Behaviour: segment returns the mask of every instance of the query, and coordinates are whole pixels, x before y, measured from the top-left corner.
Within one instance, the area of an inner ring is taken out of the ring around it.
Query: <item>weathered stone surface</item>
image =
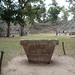
[[[51,59],[55,46],[58,45],[58,40],[21,40],[20,43],[23,47],[27,56],[28,60],[32,62],[41,63],[48,63],[52,60]]]

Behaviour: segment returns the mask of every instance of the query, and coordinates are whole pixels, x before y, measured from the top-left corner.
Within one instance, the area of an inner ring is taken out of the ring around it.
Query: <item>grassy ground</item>
[[[35,35],[30,35],[22,37],[18,37],[14,38],[16,37],[12,38],[0,38],[0,51],[3,50],[4,50],[5,54],[4,52],[3,65],[7,64],[7,61],[16,56],[22,54],[24,54],[24,50],[23,49],[21,45],[20,47],[20,39],[55,39],[55,38],[59,40],[59,45],[57,45],[55,49],[55,53],[60,54],[58,55],[63,55],[62,44],[63,41],[65,44],[65,50],[67,55],[75,57],[75,38],[71,38],[67,35],[54,36],[56,35],[54,34],[33,34]]]
[[[57,36],[54,34],[35,34],[33,35],[29,35],[26,37],[22,37],[19,39],[58,39],[59,41],[59,45],[57,45],[55,49],[55,53],[60,54],[58,55],[63,55],[62,42],[64,42],[65,50],[65,51],[67,55],[75,57],[75,38],[70,38],[70,36],[68,35],[61,35]]]
[[[8,60],[9,60],[15,56],[19,54],[20,50],[20,42],[19,44],[20,38],[0,38],[0,52],[2,49],[5,53],[4,54],[3,61],[3,65],[6,65]]]

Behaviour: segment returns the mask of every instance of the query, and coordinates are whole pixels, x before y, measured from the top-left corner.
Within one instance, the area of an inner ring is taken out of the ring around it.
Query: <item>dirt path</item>
[[[34,64],[36,63],[32,64],[34,63],[29,63],[27,60],[26,56],[25,55],[23,56],[18,56],[13,59],[9,62],[8,63],[7,67],[3,68],[3,75],[75,75],[75,59],[71,57],[65,56],[58,56],[54,54],[52,58],[52,62],[49,64]]]

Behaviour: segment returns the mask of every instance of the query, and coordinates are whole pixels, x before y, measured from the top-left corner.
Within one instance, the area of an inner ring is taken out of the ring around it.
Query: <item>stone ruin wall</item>
[[[31,25],[28,24],[27,26],[25,26],[25,28],[24,28],[24,35],[26,35],[26,34],[39,34],[39,33],[55,33],[56,31],[60,31],[62,28],[68,24],[64,22],[60,22],[55,25],[52,25],[49,21],[48,23],[34,23],[34,25],[31,26]],[[11,35],[20,35],[20,33],[21,31],[20,31],[20,25],[17,25],[16,26],[11,23],[11,26],[10,26],[10,33]],[[4,32],[2,32],[3,35],[6,35],[7,34],[7,26],[6,23],[2,23],[0,22],[0,25],[4,29]],[[72,25],[73,26],[68,28],[69,29],[70,28],[70,31],[73,31],[75,29],[75,25],[74,26]],[[74,23],[75,24],[75,23]]]
[[[10,35],[19,35],[20,33],[20,27],[21,26],[17,25],[16,26],[11,23],[10,30]],[[2,33],[1,32],[2,36],[6,36],[7,32],[7,25],[4,21],[4,23],[0,22],[0,27],[3,28],[3,32]]]

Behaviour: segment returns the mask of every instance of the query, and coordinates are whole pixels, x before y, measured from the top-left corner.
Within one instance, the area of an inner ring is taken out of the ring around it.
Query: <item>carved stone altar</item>
[[[58,45],[58,40],[54,39],[52,39],[54,40],[50,39],[45,40],[47,39],[42,39],[38,40],[21,40],[20,43],[23,47],[28,59],[30,62],[41,63],[50,63],[52,55],[56,45]]]

